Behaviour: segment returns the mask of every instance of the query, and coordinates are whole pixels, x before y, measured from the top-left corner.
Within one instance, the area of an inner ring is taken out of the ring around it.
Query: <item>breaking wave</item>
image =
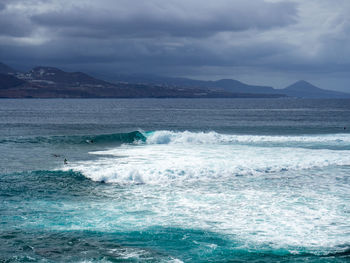
[[[149,132],[147,135],[147,143],[150,144],[223,144],[256,144],[272,146],[276,146],[280,145],[287,146],[309,146],[318,147],[327,146],[346,147],[350,150],[350,134],[340,134],[318,135],[309,135],[287,136],[250,135],[234,135],[222,134],[215,132],[198,132],[198,133],[186,131],[182,132],[167,131],[163,131]]]
[[[276,136],[226,135],[213,132],[205,133],[157,131],[147,133],[145,143],[124,145],[106,150],[90,152],[97,159],[72,163],[63,168],[80,172],[92,180],[105,182],[125,184],[167,184],[175,182],[202,181],[224,179],[240,176],[258,176],[270,174],[284,173],[290,171],[300,171],[330,167],[350,165],[350,149],[348,150],[350,138],[347,134],[315,137],[301,136],[288,137]],[[277,144],[271,146],[272,141]]]

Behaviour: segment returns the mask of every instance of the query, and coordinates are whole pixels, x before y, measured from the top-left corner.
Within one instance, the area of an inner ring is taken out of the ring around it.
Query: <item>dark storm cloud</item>
[[[296,5],[290,2],[274,3],[265,2],[260,0],[253,0],[248,3],[241,0],[232,1],[224,0],[219,0],[214,4],[207,4],[203,5],[201,1],[170,1],[166,2],[157,0],[147,1],[106,1],[110,6],[93,3],[82,5],[67,5],[63,2],[56,2],[55,8],[39,10],[37,14],[27,13],[31,21],[36,27],[46,31],[52,39],[39,45],[29,46],[23,49],[23,45],[17,46],[7,45],[6,50],[12,50],[9,54],[22,54],[29,59],[42,59],[43,63],[83,63],[118,62],[132,67],[132,62],[139,66],[156,68],[160,66],[197,66],[220,65],[224,66],[242,64],[246,64],[252,57],[256,60],[270,53],[282,49],[274,44],[270,47],[263,43],[259,43],[260,49],[256,49],[256,43],[247,43],[244,47],[240,45],[232,47],[219,47],[224,40],[212,38],[222,32],[240,32],[250,30],[266,30],[270,28],[282,27],[296,22]],[[41,1],[42,4],[51,1]],[[23,32],[30,32],[29,28]]]
[[[0,61],[16,65],[48,65],[91,72],[109,72],[112,79],[114,71],[178,75],[201,75],[207,78],[218,76],[220,72],[226,72],[224,77],[239,78],[238,73],[242,67],[249,80],[259,83],[259,79],[266,82],[268,71],[272,76],[281,75],[287,76],[291,79],[299,73],[305,78],[306,74],[325,79],[329,75],[343,77],[342,83],[346,82],[343,72],[350,70],[350,21],[348,14],[350,10],[350,2],[346,0],[338,0],[337,5],[331,0],[219,0],[213,1],[191,0],[74,0],[0,0]]]
[[[1,24],[0,31],[0,36],[2,35],[6,36],[19,37],[29,36],[33,31],[34,30],[30,22],[24,18],[23,17],[15,16],[15,17],[11,14],[2,14],[0,10],[0,26]]]
[[[237,1],[233,4],[229,1],[217,1],[221,8],[203,8],[202,2],[198,1],[192,1],[197,4],[188,4],[184,5],[178,4],[174,1],[165,2],[153,1],[146,2],[134,1],[127,2],[123,1],[114,1],[107,9],[103,8],[95,10],[90,7],[73,7],[72,9],[55,11],[38,14],[31,17],[32,21],[41,26],[54,28],[62,35],[107,38],[112,36],[127,37],[144,37],[167,36],[206,37],[219,32],[234,31],[240,31],[252,28],[263,29],[285,26],[295,22],[296,20],[296,5],[290,2],[276,3],[269,3],[258,0],[253,0],[249,1]]]
[[[15,53],[16,59],[20,59],[25,57],[35,65],[49,65],[56,66],[60,65],[65,66],[75,64],[81,64],[90,71],[109,71],[113,73],[108,67],[117,71],[146,73],[176,75],[189,74],[193,68],[210,67],[260,66],[265,67],[264,61],[272,54],[288,52],[288,46],[281,46],[276,43],[259,43],[259,48],[257,48],[257,43],[246,44],[245,48],[239,45],[229,48],[212,48],[212,45],[216,45],[216,38],[210,46],[207,42],[200,41],[192,42],[177,46],[168,45],[167,43],[159,42],[158,43],[151,39],[141,40],[137,39],[131,40],[102,41],[97,39],[93,39],[87,42],[83,39],[67,38],[62,39],[57,39],[49,43],[24,49],[20,46],[8,46],[4,49],[8,50],[13,58]],[[82,70],[81,65],[78,65],[76,70]]]
[[[31,23],[28,17],[13,10],[8,10],[7,6],[10,1],[3,0],[3,2],[0,2],[0,36],[4,36],[21,37],[28,36],[32,33],[35,28]],[[16,1],[11,2],[15,4]]]

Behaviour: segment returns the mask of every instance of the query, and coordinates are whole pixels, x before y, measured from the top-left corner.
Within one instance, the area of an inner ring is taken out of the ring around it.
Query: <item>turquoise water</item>
[[[115,100],[0,100],[0,262],[348,262],[350,258],[350,132],[350,100],[289,100],[211,99]]]

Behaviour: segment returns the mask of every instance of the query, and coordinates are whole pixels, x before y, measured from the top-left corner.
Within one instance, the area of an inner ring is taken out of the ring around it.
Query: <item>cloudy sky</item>
[[[57,66],[70,71],[80,70],[111,80],[116,73],[146,73],[173,76],[184,76],[202,79],[234,78],[252,84],[263,84],[281,88],[299,79],[305,79],[323,88],[350,91],[350,0],[217,0],[213,1],[195,0],[24,0],[0,0],[0,61],[23,70],[38,65]]]

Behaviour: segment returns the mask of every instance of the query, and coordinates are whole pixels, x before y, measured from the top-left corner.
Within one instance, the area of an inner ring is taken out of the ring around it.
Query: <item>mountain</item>
[[[333,91],[321,89],[305,81],[299,81],[283,89],[275,89],[269,86],[249,85],[233,79],[223,79],[215,81],[206,81],[183,78],[162,77],[149,75],[142,75],[122,75],[116,76],[116,80],[131,83],[157,84],[172,87],[189,87],[206,88],[212,90],[219,90],[236,93],[265,94],[275,94],[275,95],[304,98],[350,98],[350,94],[342,92]]]
[[[0,73],[3,74],[13,74],[17,72],[17,71],[7,65],[0,62]]]
[[[223,80],[213,81],[209,82],[211,86],[216,88],[220,88],[226,91],[235,92],[244,92],[251,93],[266,94],[270,94],[279,93],[274,88],[267,86],[265,86],[249,85],[236,80],[230,79],[221,79]]]
[[[163,77],[147,75],[116,75],[116,83],[104,81],[81,72],[67,72],[54,67],[36,67],[28,72],[24,73],[19,72],[0,62],[0,97],[13,98],[22,98],[26,97],[41,98],[146,98],[276,98],[290,96],[288,97],[311,98],[350,98],[350,94],[346,93],[321,89],[305,81],[299,81],[283,89],[275,89],[269,86],[249,85],[234,79],[223,79],[215,81],[209,81],[197,80],[186,78],[179,78]]]
[[[4,74],[0,73],[0,89],[8,89],[15,88],[19,86],[24,85],[26,82],[17,78],[13,76],[8,74]]]
[[[272,94],[254,94],[241,92],[237,93],[227,91],[219,89],[211,89],[203,87],[189,87],[162,85],[139,83],[125,83],[127,82],[112,83],[97,79],[84,73],[78,72],[66,72],[57,68],[51,67],[36,67],[26,73],[4,74],[0,75],[0,97],[5,98],[270,98],[279,97],[282,95]]]
[[[322,89],[319,88],[306,81],[302,80],[301,80],[285,88],[280,90],[280,92],[287,95],[292,97],[307,98],[350,98],[350,93],[341,92]]]
[[[133,83],[152,84],[173,87],[179,86],[180,87],[187,87],[206,88],[214,90],[222,90],[230,92],[239,93],[244,93],[267,94],[278,94],[278,91],[271,87],[265,86],[249,85],[233,79],[223,79],[215,81],[209,81],[197,80],[186,78],[180,78],[164,77],[152,75],[140,74],[136,74],[134,75],[118,75],[114,77],[115,80],[121,82]]]
[[[100,86],[109,85],[113,85],[109,83],[101,80],[99,80],[94,78],[84,73],[80,72],[66,72],[57,68],[51,67],[35,67],[23,76],[24,79],[34,81],[40,81],[50,83],[50,82],[55,83],[58,85],[102,85]]]

